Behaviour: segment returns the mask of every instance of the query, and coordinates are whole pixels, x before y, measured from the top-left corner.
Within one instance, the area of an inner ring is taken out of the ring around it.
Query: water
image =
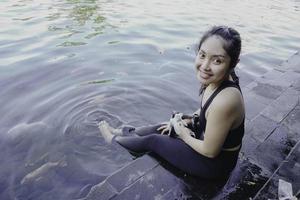
[[[67,199],[84,197],[91,187],[118,169],[131,161],[132,157],[120,147],[105,144],[97,129],[97,122],[104,119],[116,127],[128,124],[138,126],[165,121],[173,110],[190,113],[198,108],[197,93],[199,85],[194,75],[193,61],[195,54],[194,48],[203,32],[213,24],[223,24],[232,26],[239,30],[243,39],[243,49],[239,69],[239,74],[249,80],[267,72],[297,51],[300,45],[299,26],[299,10],[300,2],[295,0],[281,1],[266,0],[258,1],[219,0],[215,1],[203,0],[150,1],[130,0],[126,1],[82,0],[10,0],[2,0],[0,4],[0,101],[1,105],[0,134],[0,199]]]

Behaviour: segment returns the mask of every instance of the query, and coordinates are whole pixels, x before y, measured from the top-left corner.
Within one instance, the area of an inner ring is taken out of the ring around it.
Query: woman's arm
[[[209,112],[207,116],[207,121],[205,133],[204,140],[199,140],[192,137],[189,135],[190,130],[178,124],[174,126],[176,132],[183,141],[190,146],[196,151],[201,154],[208,157],[212,158],[218,155],[221,150],[226,137],[234,122],[240,114],[240,110],[236,108],[241,103],[239,99],[238,93],[236,94],[230,90],[226,92],[222,92],[223,94],[218,97],[222,98],[215,98],[214,102],[210,106]]]

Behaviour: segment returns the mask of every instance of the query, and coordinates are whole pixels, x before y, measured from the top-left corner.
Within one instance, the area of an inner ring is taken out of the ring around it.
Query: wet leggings
[[[222,151],[217,157],[213,158],[209,158],[202,155],[198,153],[180,139],[170,137],[166,135],[161,135],[159,131],[155,130],[162,125],[155,125],[134,129],[134,128],[125,130],[125,132],[123,128],[123,136],[118,136],[114,137],[114,141],[115,141],[130,151],[138,153],[149,152],[153,152],[174,166],[188,174],[210,179],[220,178],[227,177],[234,167],[237,161],[238,155],[238,151],[232,152],[228,152]]]

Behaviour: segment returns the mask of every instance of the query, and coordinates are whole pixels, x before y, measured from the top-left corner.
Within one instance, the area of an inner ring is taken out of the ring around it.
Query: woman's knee
[[[150,125],[152,126],[147,126],[139,127],[135,129],[135,134],[139,135],[140,136],[144,136],[151,135],[159,133],[160,132],[156,130],[162,125]]]
[[[146,144],[148,147],[153,149],[154,148],[158,145],[157,144],[159,141],[158,136],[160,135],[153,134],[152,135],[144,136],[146,140],[145,146]]]

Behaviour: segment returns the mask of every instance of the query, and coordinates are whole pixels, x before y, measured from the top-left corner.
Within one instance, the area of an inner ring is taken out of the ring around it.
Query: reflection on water
[[[107,145],[98,133],[97,124],[100,120],[107,120],[113,127],[120,127],[125,124],[137,126],[165,121],[173,110],[190,113],[198,108],[197,92],[199,86],[194,75],[193,61],[195,54],[194,49],[200,34],[213,24],[226,24],[239,29],[243,39],[243,51],[239,68],[242,84],[264,73],[287,58],[298,49],[300,42],[298,26],[299,2],[265,0],[257,2],[232,0],[202,1],[191,0],[183,1],[150,1],[130,0],[126,1],[88,0],[11,0],[0,1],[0,93],[1,97],[0,142],[0,169],[0,199],[67,199],[84,197],[92,186],[132,160],[132,156],[118,146]]]

